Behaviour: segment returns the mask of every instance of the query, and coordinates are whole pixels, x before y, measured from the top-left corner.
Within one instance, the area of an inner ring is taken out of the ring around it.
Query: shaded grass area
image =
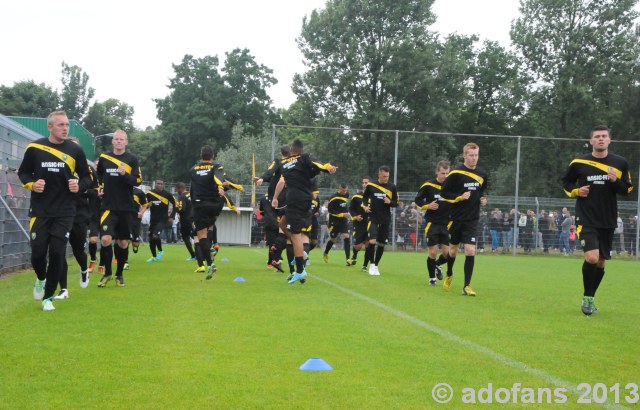
[[[463,387],[479,389],[488,385],[510,388],[515,382],[532,388],[551,387],[559,380],[574,386],[580,383],[639,383],[640,354],[638,318],[640,304],[634,294],[640,283],[637,261],[612,261],[596,298],[601,314],[587,318],[580,313],[582,260],[575,258],[478,255],[473,283],[479,297],[461,297],[463,257],[458,257],[452,292],[427,286],[424,254],[386,252],[380,267],[381,277],[372,277],[354,267],[343,267],[343,252],[333,251],[329,265],[322,262],[321,251],[313,251],[308,284],[287,286],[284,275],[265,269],[266,249],[223,247],[216,260],[219,270],[211,281],[194,272],[195,264],[184,260],[187,255],[183,246],[166,246],[164,260],[147,264],[148,248],[130,257],[131,269],[125,273],[126,287],[97,288],[98,275],[93,275],[88,289],[80,289],[75,262],[71,262],[70,300],[55,302],[56,312],[43,312],[31,295],[34,277],[31,271],[0,280],[2,331],[0,341],[0,407],[13,408],[258,408],[460,408]],[[435,403],[430,395],[433,385],[447,381],[457,391],[448,406]],[[335,369],[327,372],[303,372],[297,368],[311,357],[321,357]],[[572,394],[564,408],[583,408]],[[519,407],[514,402],[500,407]],[[240,275],[246,282],[233,282]]]

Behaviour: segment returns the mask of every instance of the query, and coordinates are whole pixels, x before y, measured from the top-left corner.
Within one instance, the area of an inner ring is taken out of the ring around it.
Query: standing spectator
[[[500,235],[502,219],[502,213],[497,207],[492,213],[489,219],[489,223],[488,224],[490,232],[491,237],[492,249],[492,253],[496,253],[498,247],[500,243]]]
[[[501,223],[501,233],[503,240],[502,249],[502,253],[510,252],[510,248],[513,246],[513,225],[514,221],[513,217],[514,213],[514,209],[509,213],[503,211],[503,217]]]
[[[549,244],[550,226],[550,221],[545,210],[541,210],[540,214],[538,218],[538,227],[541,234],[543,253],[548,253]]]
[[[561,240],[560,253],[564,252],[564,256],[568,256],[571,252],[570,244],[569,239],[570,229],[573,224],[573,220],[567,208],[563,208],[564,215],[563,215],[560,232],[561,234]]]
[[[631,257],[631,255],[636,256],[636,246],[637,224],[637,216],[630,215],[629,219],[628,226],[627,232],[628,231],[626,238],[628,238],[627,252]]]
[[[624,224],[622,219],[619,213],[618,214],[616,222],[616,227],[614,230],[614,248],[619,256],[624,250]]]

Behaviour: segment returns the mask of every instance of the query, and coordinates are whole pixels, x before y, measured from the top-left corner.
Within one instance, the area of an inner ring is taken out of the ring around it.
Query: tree
[[[50,87],[43,83],[37,84],[32,80],[15,82],[12,87],[0,86],[0,113],[10,116],[41,117],[45,117],[58,108],[60,103],[58,93]]]
[[[617,103],[620,92],[638,79],[633,74],[633,68],[637,66],[637,57],[640,51],[634,32],[633,22],[639,15],[633,10],[636,0],[521,0],[521,16],[512,24],[511,35],[513,44],[523,57],[529,73],[536,81],[531,109],[532,115],[545,121],[532,123],[538,133],[544,130],[551,135],[566,137],[584,137],[594,122],[608,123],[616,116],[620,109]]]
[[[156,100],[158,118],[163,122],[159,128],[165,142],[166,152],[170,154],[167,160],[169,173],[165,178],[187,178],[188,168],[197,158],[202,145],[208,144],[218,149],[223,149],[229,143],[233,126],[241,122],[246,125],[247,133],[256,135],[266,120],[272,117],[271,101],[266,94],[265,87],[275,83],[270,69],[256,63],[246,50],[236,50],[228,54],[223,76],[218,69],[219,63],[217,56],[207,56],[199,59],[187,54],[179,65],[174,65],[175,77],[169,81],[170,94],[163,99]]]
[[[102,102],[96,101],[89,109],[82,125],[95,135],[109,133],[118,129],[122,129],[129,134],[135,130],[133,122],[134,108],[125,103],[112,98]]]
[[[233,127],[231,141],[226,148],[218,152],[216,156],[216,161],[223,165],[226,173],[232,181],[247,186],[252,183],[252,160],[255,155],[256,171],[256,175],[260,176],[268,164],[271,164],[271,150],[266,148],[271,147],[272,141],[271,135],[267,127],[262,127],[262,134],[256,137],[246,132],[242,124],[240,123]]]
[[[66,112],[70,119],[74,119],[81,121],[89,108],[90,100],[95,96],[95,89],[88,87],[89,76],[79,67],[75,65],[71,66],[62,61],[62,74],[61,81],[63,85],[61,95],[61,106]]]

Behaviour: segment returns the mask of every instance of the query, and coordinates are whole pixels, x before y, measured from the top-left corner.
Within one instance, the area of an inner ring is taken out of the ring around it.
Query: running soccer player
[[[328,226],[330,238],[325,247],[323,258],[324,262],[328,264],[329,258],[329,253],[336,241],[339,234],[343,238],[344,246],[344,250],[346,258],[346,266],[351,266],[350,259],[350,242],[348,226],[348,219],[350,215],[348,211],[348,207],[349,195],[346,184],[342,183],[339,187],[337,192],[330,197],[328,206],[329,220]]]
[[[287,188],[285,216],[286,220],[286,228],[293,247],[296,271],[288,282],[289,285],[302,280],[307,276],[305,268],[304,251],[304,243],[309,240],[304,238],[303,231],[307,234],[311,224],[311,209],[313,197],[312,179],[322,171],[332,174],[336,172],[338,168],[328,163],[321,163],[311,158],[309,154],[305,153],[302,141],[296,139],[291,145],[291,156],[281,160],[282,177],[276,187],[272,204],[275,209],[279,206],[277,197],[286,183]]]
[[[42,310],[47,311],[55,310],[52,301],[59,280],[59,276],[64,269],[66,245],[76,212],[76,193],[85,191],[91,184],[88,165],[85,154],[79,146],[68,140],[69,121],[65,111],[54,111],[48,115],[47,122],[49,137],[36,140],[28,145],[18,171],[18,175],[25,188],[32,191],[30,201],[31,262],[37,277],[33,291],[34,300],[42,300]]]
[[[589,143],[592,147],[592,152],[572,160],[562,180],[562,185],[565,193],[571,198],[576,198],[576,221],[577,233],[584,252],[585,259],[582,266],[583,285],[584,289],[581,307],[582,314],[591,315],[598,312],[593,299],[605,273],[605,261],[611,259],[613,237],[618,215],[617,195],[628,195],[633,189],[628,163],[623,157],[608,152],[608,148],[611,142],[610,131],[606,126],[595,126],[591,132]]]
[[[147,208],[150,204],[145,193],[138,187],[134,187],[133,192],[133,196],[135,204],[136,205],[134,209],[135,215],[132,220],[132,249],[134,253],[137,253],[141,242],[141,234],[142,218]],[[125,269],[127,268],[125,265]]]
[[[177,210],[177,203],[174,196],[169,192],[164,189],[164,182],[161,180],[156,180],[154,189],[150,190],[146,195],[149,202],[150,215],[149,234],[149,245],[152,255],[146,262],[155,262],[161,260],[163,253],[161,235],[166,226],[171,227]],[[172,204],[170,216],[169,214],[169,204]]]
[[[480,215],[480,206],[486,205],[487,199],[485,194],[488,184],[487,173],[477,165],[479,157],[479,148],[477,144],[470,142],[463,147],[463,164],[452,170],[442,184],[441,194],[441,200],[451,204],[449,233],[450,239],[449,256],[447,262],[447,275],[443,284],[445,290],[450,290],[452,283],[453,267],[460,242],[464,243],[465,255],[464,273],[465,279],[462,294],[468,296],[476,296],[476,292],[470,287],[475,261],[477,228]]]
[[[375,276],[380,276],[379,265],[390,233],[391,207],[397,207],[398,203],[398,193],[395,184],[389,182],[390,168],[386,165],[381,165],[378,170],[378,178],[376,183],[370,182],[367,185],[363,193],[363,204],[369,216],[369,224],[368,231],[369,245],[366,250],[366,259],[372,262],[369,267],[369,274]]]
[[[451,164],[447,161],[439,161],[436,167],[436,178],[426,181],[420,188],[414,200],[417,206],[426,211],[425,216],[426,223],[425,232],[427,239],[428,252],[427,265],[427,269],[429,277],[429,283],[432,287],[436,285],[436,277],[441,281],[443,278],[441,266],[446,263],[449,250],[449,235],[447,227],[449,220],[449,210],[448,203],[440,200],[440,194],[442,185],[449,173]],[[436,257],[439,245],[442,245],[442,253],[436,262]]]
[[[180,225],[180,231],[181,237],[189,253],[190,257],[185,260],[192,261],[196,260],[196,255],[192,245],[193,227],[193,216],[191,199],[190,194],[186,189],[186,186],[184,182],[178,182],[176,185],[176,190],[178,194],[177,203]]]
[[[368,176],[362,177],[362,192],[353,195],[350,201],[349,208],[349,212],[351,216],[353,224],[353,244],[352,257],[349,261],[350,266],[353,266],[357,264],[357,253],[365,246],[365,256],[363,265],[361,270],[367,273],[368,264],[370,262],[366,256],[366,248],[368,244],[367,239],[367,234],[368,216],[363,206],[363,194],[370,180]]]
[[[105,272],[97,287],[105,287],[112,277],[112,262],[114,255],[117,260],[116,277],[116,284],[121,287],[125,286],[123,275],[124,265],[128,259],[128,247],[131,236],[131,226],[136,206],[133,196],[133,188],[141,183],[142,177],[138,160],[136,156],[126,151],[128,140],[126,132],[122,130],[116,130],[112,136],[113,154],[100,154],[97,170],[97,176],[103,187],[103,193],[101,205],[102,216],[100,221],[101,231],[101,240],[100,259],[105,268]],[[116,246],[112,247],[112,240],[116,239]]]

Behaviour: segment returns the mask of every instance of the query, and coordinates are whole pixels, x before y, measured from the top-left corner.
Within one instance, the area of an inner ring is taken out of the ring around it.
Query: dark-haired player
[[[339,187],[337,192],[330,197],[328,207],[329,218],[328,227],[330,237],[326,244],[323,257],[326,264],[329,260],[329,253],[336,241],[339,234],[342,238],[344,243],[344,250],[346,258],[346,266],[351,266],[350,257],[350,252],[351,248],[349,234],[348,219],[351,217],[348,211],[348,207],[349,195],[346,184],[342,183]]]
[[[606,126],[596,126],[591,132],[589,143],[592,147],[592,152],[572,160],[562,180],[563,189],[569,197],[576,198],[576,221],[577,233],[583,248],[585,259],[583,263],[582,270],[584,292],[581,307],[583,314],[588,315],[598,312],[594,300],[595,294],[603,278],[605,271],[605,261],[611,258],[613,234],[617,224],[618,209],[617,204],[617,195],[628,195],[633,189],[628,163],[623,157],[608,152],[611,141],[609,130]]]
[[[362,272],[367,272],[368,263],[370,262],[366,256],[366,247],[368,246],[367,237],[368,214],[367,214],[363,205],[363,193],[370,180],[368,176],[362,177],[362,192],[357,193],[352,196],[349,205],[349,213],[350,213],[353,225],[353,242],[352,257],[349,261],[350,266],[356,265],[358,252],[365,246],[365,256],[362,268]]]

